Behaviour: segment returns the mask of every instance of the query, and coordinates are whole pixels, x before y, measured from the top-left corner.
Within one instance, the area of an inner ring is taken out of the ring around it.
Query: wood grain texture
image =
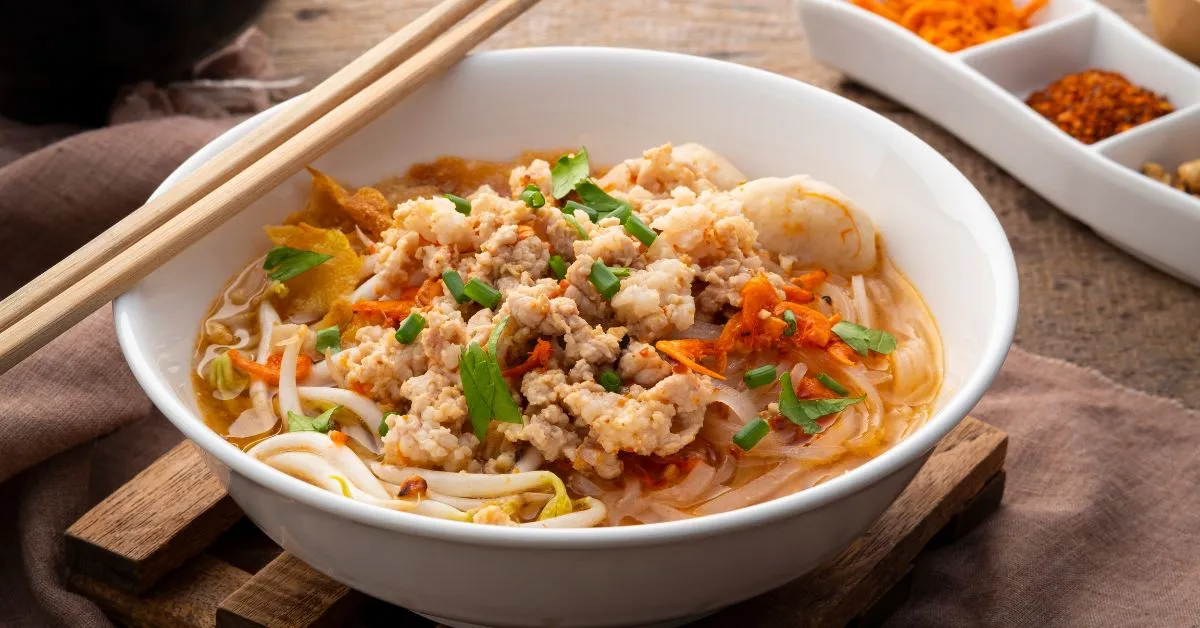
[[[913,561],[925,547],[1002,469],[1007,447],[1007,436],[995,428],[968,417],[940,443],[920,472],[879,520],[839,556],[811,573],[761,597],[726,609],[701,622],[696,626],[720,626],[739,619],[753,625],[798,625],[818,627],[844,626],[861,613],[866,605],[885,598],[886,593],[907,574]]]
[[[84,575],[73,573],[69,579],[71,588],[97,602],[106,613],[129,628],[213,628],[216,624],[216,612],[220,602],[248,581],[251,575],[217,559],[202,555],[196,557],[166,577],[149,593],[139,596]]]
[[[1200,290],[1146,267],[1062,213],[986,159],[930,121],[881,96],[845,80],[838,72],[814,61],[808,53],[805,34],[794,0],[549,0],[487,42],[486,48],[557,45],[627,46],[690,53],[763,68],[828,89],[879,111],[936,148],[966,175],[991,204],[1009,236],[1018,264],[1022,292],[1016,342],[1027,349],[1092,367],[1125,384],[1200,408],[1200,378],[1195,377],[1195,347],[1200,345]],[[281,76],[303,76],[311,85],[338,68],[388,32],[392,32],[432,5],[431,0],[274,0],[260,24],[272,39],[272,51]],[[1149,35],[1150,20],[1143,0],[1099,0]]]
[[[134,593],[144,592],[170,571],[202,551],[243,515],[206,466],[198,447],[186,440],[174,448],[75,522],[66,532],[67,563],[72,572],[118,590]]]
[[[223,601],[217,609],[217,628],[311,628],[344,625],[366,600],[366,596],[343,585],[318,572],[288,553],[284,552]]]

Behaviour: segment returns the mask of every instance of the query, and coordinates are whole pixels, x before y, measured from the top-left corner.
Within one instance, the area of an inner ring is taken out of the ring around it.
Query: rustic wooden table
[[[1094,235],[931,122],[869,91],[846,83],[838,73],[813,61],[807,51],[804,32],[794,0],[546,0],[487,43],[489,48],[550,45],[583,45],[651,48],[696,54],[763,68],[829,89],[865,104],[903,125],[946,155],[983,192],[1004,224],[1019,263],[1022,301],[1016,342],[1027,349],[1096,368],[1130,387],[1173,397],[1193,407],[1200,407],[1200,378],[1196,378],[1196,348],[1200,346],[1200,291],[1146,267]],[[308,85],[320,80],[377,41],[435,3],[431,0],[275,0],[261,22],[271,38],[280,76],[304,76]],[[1142,0],[1103,0],[1141,30],[1149,30],[1148,16]]]

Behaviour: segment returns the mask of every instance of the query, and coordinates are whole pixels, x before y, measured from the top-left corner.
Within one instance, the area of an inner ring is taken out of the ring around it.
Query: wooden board
[[[144,592],[162,577],[208,546],[243,515],[205,465],[199,448],[190,442],[184,442],[174,448],[75,522],[65,533],[68,562],[75,573],[91,577],[113,588],[132,593]]]
[[[205,466],[196,447],[186,443],[174,449],[67,530],[72,587],[95,600],[114,618],[134,628],[253,628],[295,626],[307,627],[353,625],[433,627],[432,623],[409,612],[372,599],[326,577],[284,552],[246,521],[230,528],[240,515]],[[829,563],[774,591],[701,620],[695,626],[768,626],[791,625],[864,628],[881,624],[906,598],[914,562],[927,545],[956,541],[997,507],[1003,493],[1007,436],[995,428],[968,417],[939,444],[923,468],[887,512],[865,534]]]

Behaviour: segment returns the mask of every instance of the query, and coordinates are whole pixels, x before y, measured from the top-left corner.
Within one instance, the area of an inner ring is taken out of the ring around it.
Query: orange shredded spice
[[[427,279],[418,287],[409,287],[404,290],[398,299],[383,301],[360,301],[353,304],[350,309],[356,314],[381,316],[389,324],[396,324],[402,321],[415,308],[427,307],[432,304],[433,299],[442,294],[442,287],[439,279]]]
[[[263,380],[272,385],[278,385],[280,375],[282,356],[280,352],[273,353],[269,356],[266,364],[261,364],[244,356],[239,350],[231,349],[228,352],[232,363],[236,368],[253,378]],[[298,381],[307,378],[311,371],[313,364],[311,358],[304,354],[299,354],[297,361],[296,376]]]
[[[877,14],[906,28],[944,51],[953,52],[1019,32],[1030,27],[1030,20],[1034,14],[1048,4],[1049,0],[1031,0],[1019,8],[1010,0],[851,0],[855,5]]]
[[[748,281],[742,291],[742,310],[729,319],[718,338],[714,340],[685,339],[658,341],[655,348],[674,359],[681,367],[722,380],[729,352],[745,352],[772,348],[787,352],[800,346],[825,347],[837,361],[852,359],[844,355],[842,347],[854,354],[852,349],[833,336],[832,327],[840,317],[828,318],[817,310],[795,301],[781,299],[775,287],[765,275],[757,275]],[[808,274],[792,281],[815,287],[827,277],[819,270],[817,274]],[[791,311],[796,320],[796,330],[790,337],[784,334],[789,325],[783,318],[784,311]],[[705,367],[700,361],[713,358],[713,368]],[[811,298],[812,294],[807,288],[788,286],[802,291]],[[785,287],[785,295],[790,293]]]
[[[536,369],[544,367],[548,362],[551,356],[552,350],[552,345],[544,339],[538,339],[533,349],[524,362],[518,365],[502,371],[502,375],[507,378],[516,377],[520,377]]]
[[[335,444],[343,446],[347,444],[348,440],[348,436],[344,433],[340,431],[336,430],[332,430],[328,433],[330,438]]]

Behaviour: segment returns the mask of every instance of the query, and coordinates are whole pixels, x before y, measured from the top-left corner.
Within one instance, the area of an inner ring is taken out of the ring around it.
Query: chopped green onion
[[[647,225],[635,214],[631,214],[624,224],[625,231],[637,239],[647,247],[653,244],[657,237],[657,233]]]
[[[477,279],[472,279],[464,286],[464,292],[466,296],[480,305],[487,308],[494,309],[501,299],[501,293],[496,289]]]
[[[785,310],[782,315],[782,319],[787,325],[782,335],[790,337],[794,335],[797,331],[798,323],[795,314],[790,310]]]
[[[604,265],[602,261],[596,260],[589,275],[589,280],[600,294],[607,299],[611,299],[619,291],[620,285],[620,281],[610,269]]]
[[[620,224],[624,225],[633,216],[631,206],[625,205],[618,209],[600,216],[601,219],[613,217],[617,218]]]
[[[318,331],[315,336],[315,346],[316,352],[323,355],[326,351],[326,349],[330,349],[335,352],[340,351],[340,329],[336,326],[332,326]]]
[[[425,326],[426,322],[423,316],[416,312],[412,312],[406,317],[397,330],[395,334],[396,340],[402,344],[412,344]]]
[[[599,212],[593,208],[574,201],[567,201],[562,209],[562,212],[573,217],[577,210],[582,211],[588,215],[589,220],[594,224],[599,222]]]
[[[563,212],[563,217],[566,222],[573,227],[579,236],[579,239],[584,240],[589,240],[587,233],[574,216]]]
[[[743,380],[749,388],[757,388],[770,383],[774,381],[776,376],[776,367],[773,365],[766,365],[745,371],[743,375]]]
[[[301,414],[290,411],[287,412],[288,426],[288,432],[292,432],[313,431],[323,433],[328,433],[332,427],[332,416],[343,406],[335,405],[314,418]]]
[[[589,161],[586,146],[575,153],[569,153],[558,158],[551,168],[552,193],[555,199],[561,199],[571,192],[579,182],[586,179],[589,173]]]
[[[518,197],[529,206],[536,209],[544,206],[546,201],[544,196],[536,184],[528,184]]]
[[[616,392],[620,390],[622,382],[619,376],[611,370],[606,370],[601,373],[598,379],[601,386],[608,392]]]
[[[390,428],[386,422],[387,417],[398,413],[392,412],[386,412],[380,422],[378,428],[378,433],[381,438],[386,437],[387,433],[388,433]]]
[[[443,196],[454,204],[456,211],[464,215],[469,216],[471,213],[472,208],[470,200],[451,194],[444,194]]]
[[[267,254],[262,268],[268,271],[268,278],[280,282],[286,281],[315,267],[333,258],[332,255],[297,249],[285,246],[279,246],[270,250]]]
[[[732,439],[733,443],[743,450],[748,451],[751,449],[763,438],[769,434],[770,430],[769,424],[760,417],[756,417],[735,434]]]
[[[626,278],[630,276],[631,270],[627,267],[619,267],[615,266],[610,268],[610,269],[614,275],[619,278]]]
[[[779,377],[781,388],[779,403],[779,412],[790,421],[801,427],[805,434],[817,434],[825,429],[816,421],[825,416],[839,412],[852,405],[864,400],[865,396],[853,398],[811,399],[799,400],[796,396],[790,380],[790,374],[786,372]]]
[[[441,277],[443,282],[457,303],[465,303],[470,300],[464,291],[464,283],[460,274],[457,271],[449,270],[442,273]]]
[[[817,375],[816,378],[820,383],[833,392],[843,396],[848,395],[849,391],[845,387],[828,375],[822,372]]]
[[[593,182],[585,179],[575,184],[575,190],[584,204],[603,214],[611,214],[622,209],[631,210],[631,206],[624,201],[614,198]]]
[[[891,353],[896,347],[896,338],[888,332],[869,328],[846,321],[840,321],[832,327],[832,331],[862,356],[867,356],[871,350],[883,354]]]
[[[561,280],[566,277],[567,269],[567,265],[562,257],[558,255],[553,255],[550,258],[548,263],[551,271],[557,279]]]

